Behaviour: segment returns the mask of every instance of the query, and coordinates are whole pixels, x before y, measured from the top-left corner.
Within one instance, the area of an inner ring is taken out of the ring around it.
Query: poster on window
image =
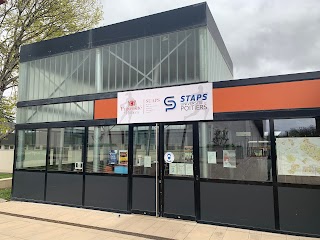
[[[193,160],[193,146],[185,146],[184,149],[184,157],[186,162],[192,162]]]
[[[176,175],[177,173],[177,164],[175,163],[169,163],[169,174],[172,175]]]
[[[223,150],[223,167],[228,168],[236,168],[236,150]]]
[[[117,150],[111,150],[110,149],[109,154],[108,164],[114,165],[118,163],[117,154]]]
[[[308,176],[320,176],[320,137],[298,137],[294,138],[276,138],[277,161],[278,175]]]
[[[215,164],[217,163],[216,152],[214,151],[208,151],[207,154],[208,163],[211,164]]]
[[[144,167],[147,168],[151,168],[151,156],[145,156],[144,159]]]
[[[119,164],[126,164],[124,165],[128,164],[128,151],[126,150],[119,150]]]
[[[137,155],[135,163],[135,166],[143,166],[144,165],[143,156],[141,155]]]

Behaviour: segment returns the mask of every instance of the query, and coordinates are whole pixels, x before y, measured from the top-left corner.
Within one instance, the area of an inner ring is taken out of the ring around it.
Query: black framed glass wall
[[[103,173],[128,174],[128,159],[129,129],[128,125],[113,125],[109,126],[104,126],[88,127],[88,138],[87,155],[86,172],[91,173]]]
[[[156,126],[149,126],[135,126],[133,129],[133,175],[142,175],[155,176],[156,169],[155,164],[157,151],[156,153]]]
[[[271,158],[270,151],[269,121],[265,120],[249,120],[247,121],[223,121],[203,122],[199,123],[200,177],[210,179],[224,179],[250,181],[260,181],[264,182],[272,180]]]
[[[17,130],[17,141],[18,147],[17,145],[16,165],[16,169],[42,170],[45,170],[46,166],[46,160],[47,138],[47,129],[37,129],[33,130]]]
[[[278,182],[284,183],[305,184],[320,185],[320,117],[315,117],[311,118],[280,119],[274,120],[276,143],[277,162]]]
[[[164,153],[169,152],[173,154],[174,158],[174,162],[170,163],[164,162],[164,176],[174,176],[193,177],[193,133],[193,125],[189,124],[183,125],[164,125]]]
[[[84,171],[83,170],[83,148],[85,132],[85,127],[68,127],[66,128],[52,128],[50,131],[50,142],[49,157],[48,170],[51,171],[80,172]]]

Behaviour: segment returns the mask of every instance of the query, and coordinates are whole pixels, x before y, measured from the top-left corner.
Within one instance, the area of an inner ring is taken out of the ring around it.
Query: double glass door
[[[133,126],[133,164],[132,187],[132,208],[133,212],[143,212],[141,213],[163,216],[193,219],[195,218],[195,191],[196,167],[194,155],[194,128],[193,124],[160,124],[159,126],[153,125],[145,126]]]

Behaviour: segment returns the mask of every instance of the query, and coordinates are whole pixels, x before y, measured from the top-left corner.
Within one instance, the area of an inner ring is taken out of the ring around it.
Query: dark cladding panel
[[[132,184],[132,209],[135,210],[151,212],[155,212],[155,178],[133,177]]]
[[[88,30],[90,31],[81,32],[62,37],[57,38],[39,42],[28,45],[21,46],[20,57],[20,62],[24,62],[42,58],[48,57],[59,54],[66,53],[79,50],[86,49],[89,47],[89,36],[92,30]]]
[[[194,181],[192,180],[164,179],[164,214],[172,214],[176,215],[181,216],[195,217],[195,213],[194,190]]]
[[[200,198],[201,204],[200,208],[201,210],[201,220],[210,222],[221,223],[252,227],[256,227],[268,229],[274,229],[275,224],[274,221],[273,194],[273,188],[270,186],[244,185],[236,184],[230,184],[206,182],[201,182],[200,186],[201,200]]]
[[[45,183],[45,172],[31,172],[19,171],[15,171],[13,181],[14,181],[13,186],[13,196],[14,198],[18,198],[30,200],[39,200],[43,201],[44,199]]]
[[[100,208],[107,209],[120,210],[127,211],[127,205],[128,179],[126,176],[122,177],[110,176],[102,176],[86,175],[85,180],[85,206]]]
[[[183,29],[204,26],[206,25],[206,4],[202,3],[173,10],[140,18],[96,29],[93,32],[93,46],[98,46],[127,40],[160,34],[176,31]]]
[[[109,44],[140,38],[177,31],[180,30],[206,26],[206,3],[201,3],[177,9],[123,22],[90,30],[88,31],[77,33],[62,37],[36,43],[28,45],[22,46],[20,54],[20,62],[24,62],[47,57],[55,55]]]
[[[73,174],[53,173],[48,173],[47,180],[47,197],[46,201],[51,202],[66,204],[78,205],[82,205],[82,190],[83,176],[79,174]]]
[[[320,189],[307,189],[297,188],[283,187],[279,187],[279,204],[280,226],[281,231],[282,230],[303,233],[315,234],[320,235],[320,195]]]

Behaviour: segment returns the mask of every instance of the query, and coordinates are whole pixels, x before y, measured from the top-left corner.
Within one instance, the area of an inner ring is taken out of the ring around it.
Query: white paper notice
[[[185,167],[185,163],[177,163],[177,175],[186,175]]]
[[[151,167],[151,156],[145,156],[144,159],[144,167],[149,168]]]
[[[217,163],[216,156],[216,152],[214,151],[208,151],[207,154],[208,159],[208,163],[215,164]]]
[[[169,166],[169,174],[172,175],[176,175],[177,173],[177,164],[175,163],[170,163]]]
[[[185,170],[186,174],[184,175],[193,176],[193,164],[185,164]]]

